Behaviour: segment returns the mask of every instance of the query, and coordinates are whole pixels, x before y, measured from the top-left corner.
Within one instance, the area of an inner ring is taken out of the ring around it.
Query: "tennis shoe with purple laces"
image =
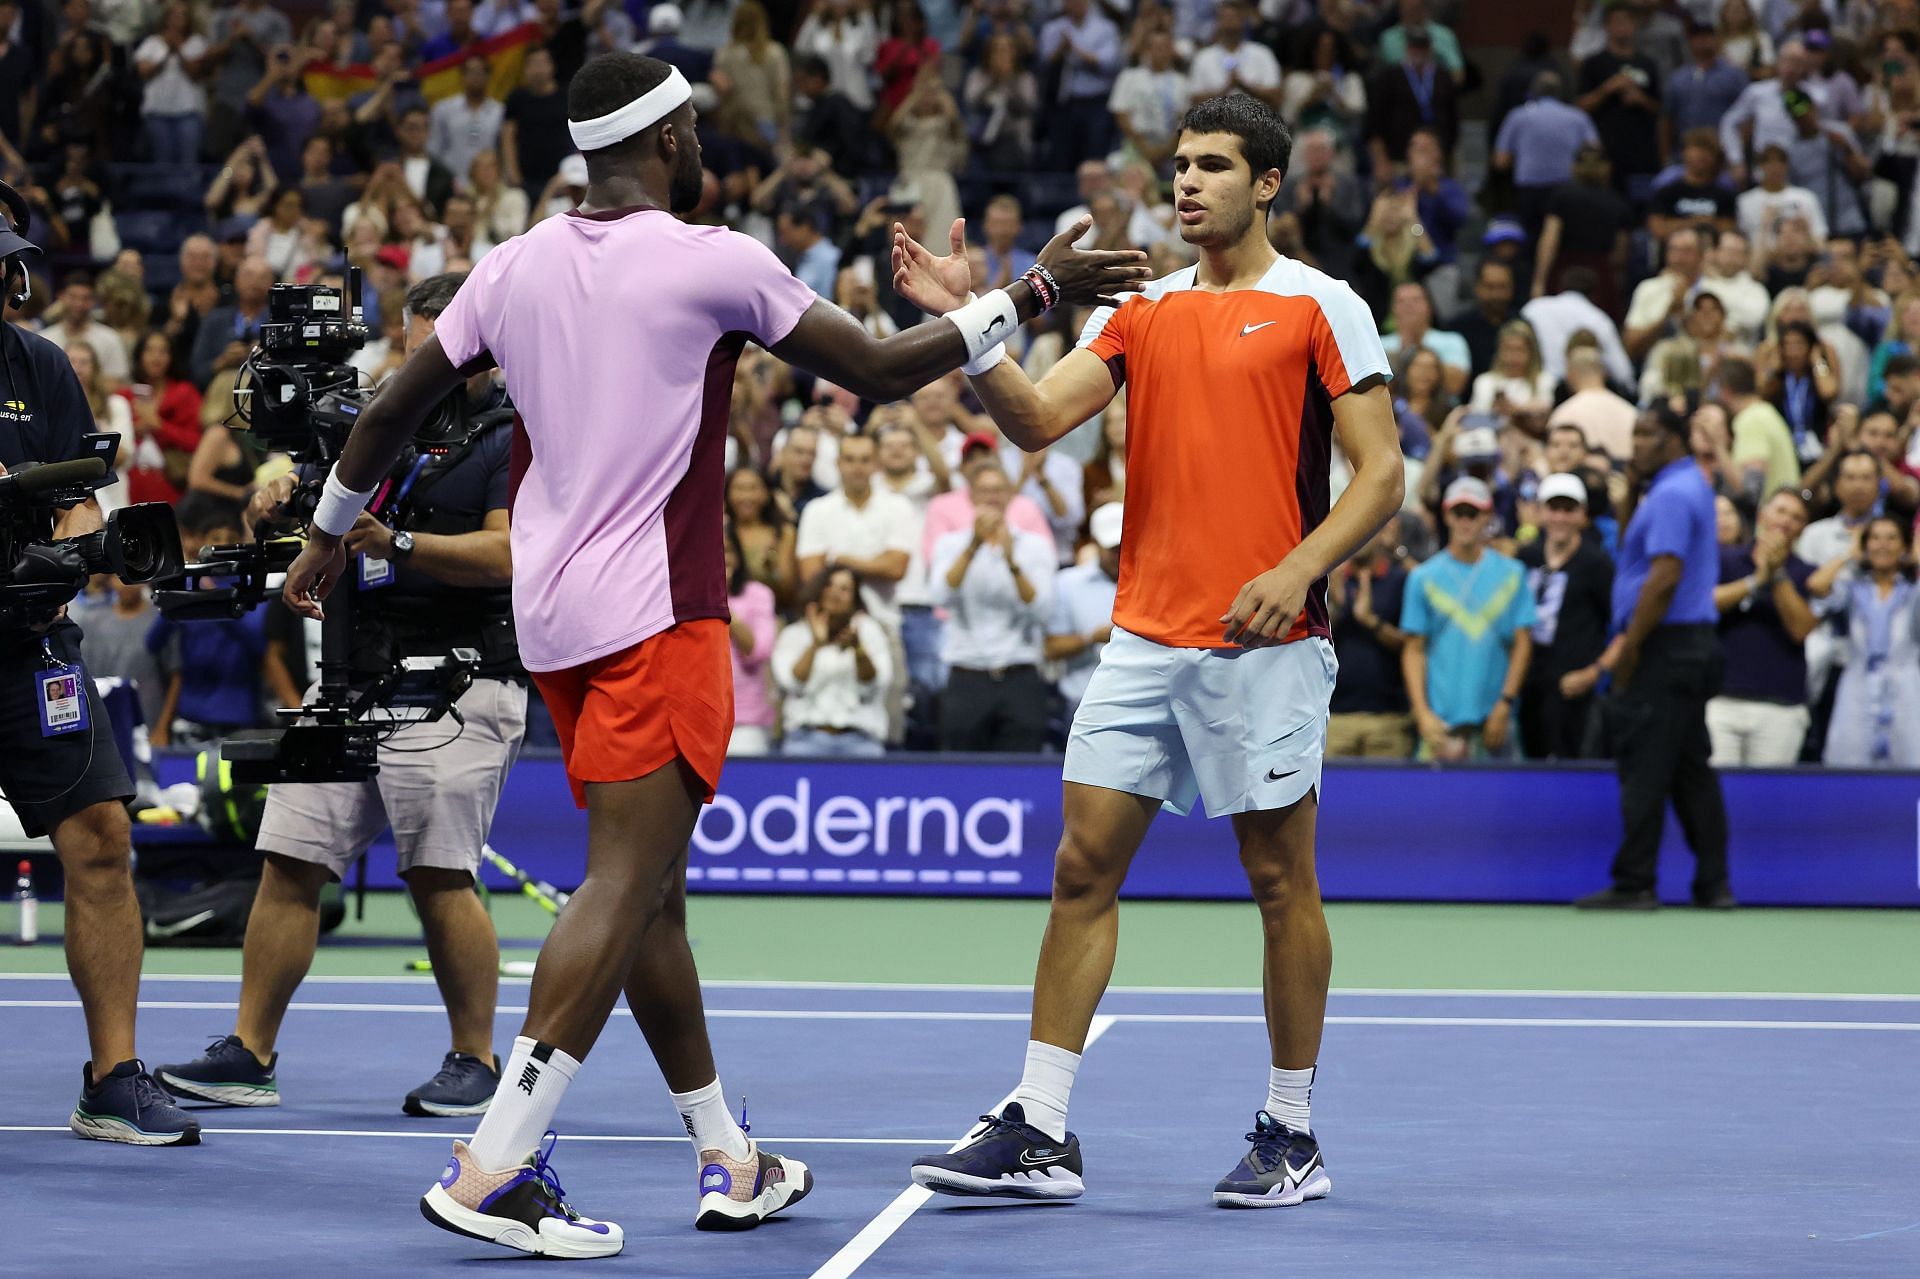
[[[574,1260],[618,1255],[625,1243],[620,1226],[580,1216],[567,1202],[549,1161],[557,1135],[549,1130],[539,1147],[518,1166],[497,1172],[480,1168],[467,1144],[456,1140],[447,1168],[419,1203],[425,1219],[448,1231],[536,1255]]]

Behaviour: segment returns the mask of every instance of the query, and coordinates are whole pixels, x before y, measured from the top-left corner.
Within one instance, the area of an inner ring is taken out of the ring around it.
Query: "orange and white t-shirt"
[[[1173,647],[1226,647],[1220,618],[1245,582],[1281,562],[1328,514],[1333,401],[1367,379],[1390,377],[1390,366],[1371,314],[1347,284],[1282,256],[1255,287],[1221,293],[1195,290],[1196,267],[1180,270],[1090,317],[1078,344],[1101,357],[1128,394],[1127,488],[1114,624],[1143,637]],[[1285,639],[1330,635],[1324,579],[1312,587],[1302,615]]]

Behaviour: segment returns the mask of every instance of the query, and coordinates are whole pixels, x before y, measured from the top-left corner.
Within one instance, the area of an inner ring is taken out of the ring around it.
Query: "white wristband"
[[[963,372],[970,377],[978,377],[990,372],[1001,363],[1006,356],[1005,343],[996,343],[993,347],[975,359],[962,366]]]
[[[970,362],[976,362],[1010,335],[1018,324],[1017,312],[1012,298],[1005,289],[996,289],[947,314],[944,318],[953,323],[965,341]]]
[[[312,527],[331,536],[340,537],[350,530],[374,493],[375,488],[361,492],[350,489],[338,478],[337,465],[329,473],[324,485],[323,493],[311,521]]]

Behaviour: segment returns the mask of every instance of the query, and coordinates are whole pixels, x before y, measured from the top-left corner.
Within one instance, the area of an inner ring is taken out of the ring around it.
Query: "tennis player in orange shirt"
[[[1309,1099],[1323,1028],[1332,952],[1316,879],[1314,837],[1327,717],[1337,667],[1329,636],[1325,575],[1373,537],[1403,501],[1402,463],[1388,390],[1389,365],[1370,313],[1346,284],[1274,251],[1266,233],[1267,212],[1285,176],[1292,140],[1279,116],[1251,97],[1236,93],[1197,102],[1183,120],[1174,162],[1178,231],[1200,260],[1093,314],[1077,345],[1035,385],[1011,359],[971,379],[977,395],[1010,441],[1033,452],[1056,442],[1128,387],[1127,496],[1113,634],[1076,716],[1064,763],[1064,835],[1056,856],[1052,908],[1036,971],[1030,1042],[1021,1083],[952,1153],[917,1160],[916,1183],[949,1194],[1071,1199],[1084,1192],[1079,1142],[1065,1127],[1069,1096],[1096,1007],[1110,978],[1117,943],[1118,893],[1150,824],[1161,807],[1183,814],[1200,797],[1209,816],[1230,815],[1265,933],[1264,989],[1272,1055],[1266,1097],[1238,1165],[1213,1188],[1216,1204],[1275,1208],[1324,1197],[1332,1187],[1311,1124]],[[901,234],[895,236],[896,289],[936,315],[964,304],[970,285],[960,224],[954,226],[952,256],[937,259]],[[1330,504],[1329,461],[1336,436],[1355,473],[1338,504]]]

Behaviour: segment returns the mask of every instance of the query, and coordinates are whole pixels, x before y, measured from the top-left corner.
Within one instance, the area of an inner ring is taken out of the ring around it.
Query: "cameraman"
[[[399,530],[364,513],[345,540],[356,559],[352,669],[355,685],[392,670],[401,657],[443,656],[457,646],[476,649],[484,656],[471,686],[457,703],[465,726],[448,719],[405,729],[380,748],[378,776],[365,782],[275,784],[270,790],[258,842],[266,857],[245,940],[242,989],[234,1034],[214,1042],[198,1061],[160,1068],[160,1081],[177,1096],[233,1106],[278,1105],[275,1044],[282,1019],[316,952],[320,894],[329,879],[342,876],[388,824],[394,829],[400,870],[421,921],[433,970],[451,1022],[451,1049],[435,1077],[406,1096],[403,1109],[413,1115],[472,1115],[487,1109],[500,1069],[490,1046],[498,976],[498,945],[489,916],[473,889],[498,798],[524,735],[528,694],[511,623],[508,502],[512,407],[487,373],[468,381],[464,409],[473,432],[443,459],[409,464],[397,482]],[[408,350],[432,337],[436,320],[466,277],[464,273],[436,275],[410,289],[406,299]],[[249,522],[283,520],[296,482],[289,475],[263,488],[248,507]]]
[[[196,1144],[200,1127],[157,1088],[135,1053],[135,1020],[143,946],[142,922],[132,883],[129,823],[123,803],[135,794],[101,702],[80,664],[81,631],[61,610],[38,625],[0,625],[0,787],[30,837],[49,833],[65,877],[65,956],[86,1017],[91,1056],[70,1126],[81,1137],[141,1145]],[[94,422],[84,392],[59,346],[8,321],[0,324],[0,362],[5,388],[0,410],[0,467],[79,459]],[[0,232],[6,302],[17,309],[29,291],[23,255],[40,251],[18,233],[27,224],[28,207],[11,188],[0,182],[0,200],[9,215]],[[8,499],[0,511],[15,521],[44,521],[29,536],[36,541],[87,534],[104,527],[98,502],[93,497],[45,517]],[[62,686],[63,667],[80,678]]]

